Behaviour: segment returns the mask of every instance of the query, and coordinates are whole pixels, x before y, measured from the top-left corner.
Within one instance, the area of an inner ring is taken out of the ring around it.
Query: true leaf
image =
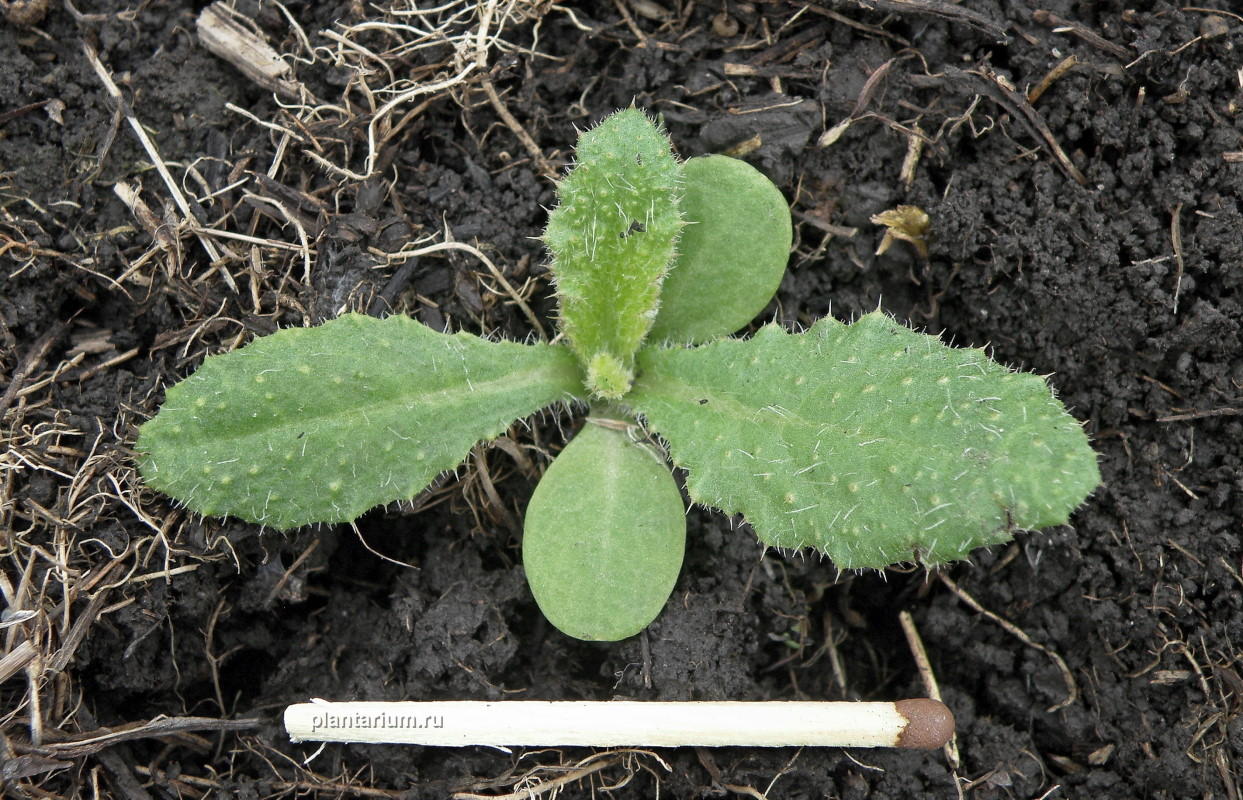
[[[631,440],[626,432],[589,421],[553,462],[538,485],[527,508],[523,544],[523,559],[528,582],[544,615],[561,631],[583,640],[615,641],[638,633],[659,614],[674,587],[683,559],[686,530],[684,500],[662,456]]]
[[[1009,540],[1014,530],[1061,524],[1099,482],[1096,458],[1084,433],[1039,376],[1007,370],[979,350],[948,348],[935,337],[915,332],[876,312],[848,326],[829,318],[798,335],[768,325],[749,340],[721,340],[693,349],[644,349],[638,361],[639,377],[626,401],[668,442],[673,463],[688,470],[687,487],[694,501],[746,517],[764,542],[781,547],[817,546],[843,568],[882,567],[898,561],[938,562],[962,558],[975,547]]]
[[[770,180],[746,162],[725,156],[713,155],[692,158],[683,164],[683,194],[681,204],[686,224],[679,239],[677,257],[661,288],[660,309],[648,339],[654,342],[698,343],[732,333],[747,324],[769,303],[785,274],[792,237],[791,217],[786,199]]]
[[[349,521],[375,505],[413,497],[442,472],[456,467],[478,441],[495,438],[518,419],[569,396],[581,387],[582,372],[566,347],[488,341],[466,333],[443,335],[400,314],[383,320],[351,314],[314,328],[291,328],[255,340],[243,348],[206,359],[199,371],[169,390],[160,413],[142,426],[137,444],[142,474],[147,483],[205,515],[230,515],[284,529],[308,523]]]
[[[651,326],[655,316],[661,282],[668,269],[682,222],[678,206],[680,167],[672,154],[669,139],[639,109],[629,108],[615,113],[579,137],[576,167],[557,185],[561,204],[551,213],[544,239],[553,255],[552,269],[560,305],[560,327],[584,364],[604,365],[609,369],[597,373],[606,379],[587,386],[594,395],[616,399],[630,386],[634,354]]]

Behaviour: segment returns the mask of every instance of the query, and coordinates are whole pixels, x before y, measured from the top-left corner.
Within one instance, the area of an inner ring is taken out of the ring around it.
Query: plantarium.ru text
[[[412,497],[516,421],[552,404],[578,399],[590,405],[587,423],[554,460],[530,499],[522,555],[532,592],[545,615],[563,632],[582,639],[615,640],[638,633],[657,616],[672,591],[682,563],[686,530],[684,502],[668,462],[684,471],[691,501],[745,517],[765,543],[782,548],[815,547],[846,569],[950,561],[1027,529],[1062,524],[1100,480],[1095,456],[1082,429],[1038,376],[1010,371],[976,349],[954,349],[875,312],[847,325],[828,317],[796,335],[770,323],[748,339],[729,338],[765,308],[784,274],[791,238],[789,209],[777,188],[745,162],[715,155],[678,162],[666,135],[639,109],[619,111],[579,138],[576,166],[558,186],[560,201],[546,227],[565,343],[526,345],[437,332],[401,315],[381,320],[351,313],[314,329],[287,329],[206,361],[194,375],[168,390],[164,407],[139,432],[140,469],[147,482],[204,515],[231,515],[277,528],[353,520],[371,507]]]

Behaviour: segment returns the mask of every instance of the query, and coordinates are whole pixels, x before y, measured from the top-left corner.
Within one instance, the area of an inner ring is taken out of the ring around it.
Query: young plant
[[[559,185],[560,206],[551,213],[544,240],[550,250],[565,343],[525,345],[434,331],[402,315],[380,320],[351,313],[314,329],[287,329],[206,361],[194,375],[168,390],[165,405],[139,432],[140,470],[148,483],[204,515],[230,515],[277,528],[352,520],[373,506],[413,497],[472,450],[545,406],[578,399],[591,406],[585,425],[549,466],[527,509],[522,556],[533,595],[554,626],[580,639],[617,640],[637,633],[654,619],[672,592],[683,558],[686,528],[682,496],[665,459],[684,471],[691,501],[745,517],[765,544],[782,548],[816,547],[844,569],[879,568],[898,562],[933,564],[963,558],[976,547],[1008,541],[1017,530],[1063,524],[1100,480],[1086,435],[1039,376],[1008,370],[977,349],[952,349],[875,311],[848,325],[826,317],[799,334],[770,323],[748,339],[727,338],[765,308],[784,274],[791,238],[789,209],[777,188],[744,162],[714,155],[677,162],[666,134],[633,107],[613,115],[579,138],[577,165]]]

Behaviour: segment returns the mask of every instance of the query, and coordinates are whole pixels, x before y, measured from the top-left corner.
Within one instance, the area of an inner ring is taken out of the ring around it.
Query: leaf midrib
[[[360,418],[371,411],[389,420],[398,410],[411,413],[419,404],[428,405],[434,402],[456,405],[463,398],[480,393],[486,393],[498,385],[504,386],[495,396],[513,395],[545,381],[550,388],[559,386],[564,393],[574,396],[573,388],[565,388],[582,383],[573,365],[551,362],[546,365],[520,373],[505,374],[482,382],[471,381],[416,394],[413,404],[408,393],[338,410],[326,410],[312,414],[290,413],[271,420],[260,420],[256,427],[234,435],[216,428],[198,430],[199,436],[188,436],[184,431],[176,437],[187,444],[198,444],[204,441],[239,440],[312,425],[339,426],[360,426]],[[565,355],[554,351],[549,351],[556,359],[563,359]]]
[[[671,398],[693,408],[701,397],[708,397],[712,413],[720,414],[725,405],[725,415],[748,424],[756,424],[758,416],[773,403],[762,406],[746,404],[731,397],[730,392],[690,381],[665,372],[653,373],[649,368],[636,379],[632,395],[647,394],[653,399]],[[773,425],[800,425],[807,428],[820,429],[833,423],[829,420],[813,422],[782,406],[786,413],[782,415],[774,414]],[[633,409],[642,414],[641,402]]]

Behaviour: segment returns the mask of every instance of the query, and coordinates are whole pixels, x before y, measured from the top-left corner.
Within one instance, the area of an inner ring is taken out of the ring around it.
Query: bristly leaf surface
[[[457,467],[476,443],[497,437],[516,420],[579,392],[583,373],[567,347],[488,341],[466,333],[443,335],[403,315],[380,319],[351,314],[314,328],[291,328],[255,340],[239,350],[208,358],[193,375],[170,389],[160,414],[142,426],[137,444],[142,475],[149,484],[205,515],[229,515],[283,529],[315,522],[348,522],[376,505],[413,497],[444,471]]]
[[[841,568],[880,567],[903,561],[934,563],[963,558],[975,547],[1007,541],[1015,530],[1062,524],[1100,480],[1095,456],[1082,429],[1038,376],[1010,371],[975,349],[948,348],[933,336],[916,333],[876,311],[848,326],[828,317],[798,336],[769,325],[748,340],[721,340],[693,349],[645,349],[638,358],[639,377],[626,401],[668,443],[673,462],[688,471],[687,486],[694,501],[745,516],[766,544],[791,548],[813,546],[828,554]]]
[[[553,254],[552,268],[560,305],[561,329],[584,364],[593,364],[592,377],[600,377],[588,390],[599,396],[617,399],[629,388],[634,356],[655,318],[661,282],[671,263],[682,220],[678,205],[680,168],[671,151],[670,140],[639,110],[631,108],[616,113],[579,137],[576,166],[558,186],[560,205],[551,213],[544,240]]]

